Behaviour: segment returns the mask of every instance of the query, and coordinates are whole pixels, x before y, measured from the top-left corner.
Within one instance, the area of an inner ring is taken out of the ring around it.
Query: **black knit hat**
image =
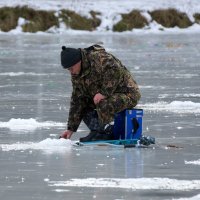
[[[64,46],[62,46],[61,57],[61,64],[63,67],[64,68],[68,68],[74,65],[80,61],[81,59],[81,53],[80,49],[70,48],[68,48]]]

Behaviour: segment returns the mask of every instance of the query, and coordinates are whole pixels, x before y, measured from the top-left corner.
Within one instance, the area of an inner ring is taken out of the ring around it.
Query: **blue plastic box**
[[[119,139],[139,139],[142,135],[142,124],[143,110],[141,109],[133,109],[129,110],[125,110],[115,115],[114,126],[114,136],[116,140]]]

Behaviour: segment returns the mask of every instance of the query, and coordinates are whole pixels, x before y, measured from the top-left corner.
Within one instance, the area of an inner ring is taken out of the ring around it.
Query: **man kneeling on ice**
[[[76,132],[82,120],[91,131],[88,136],[79,139],[82,142],[100,140],[110,140],[114,139],[113,129],[115,112],[116,113],[120,112],[126,109],[131,109],[136,106],[141,96],[136,82],[131,75],[131,74],[121,62],[121,61],[111,54],[105,51],[103,47],[99,45],[94,45],[90,47],[82,49],[68,48],[64,46],[62,47],[61,56],[61,63],[64,69],[68,69],[71,74],[71,79],[73,88],[69,113],[67,130],[62,133],[60,137],[68,139],[71,138],[72,134]]]

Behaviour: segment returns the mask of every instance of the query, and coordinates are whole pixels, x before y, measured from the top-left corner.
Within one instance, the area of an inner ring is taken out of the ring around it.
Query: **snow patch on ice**
[[[12,76],[10,77],[19,76],[25,76],[23,75],[28,76],[42,76],[47,75],[49,74],[42,73],[40,74],[32,72],[26,72],[28,73],[24,72],[3,72],[5,73],[0,73],[0,76]]]
[[[200,165],[200,159],[192,161],[185,161],[185,164]]]
[[[30,131],[34,130],[38,128],[44,128],[57,127],[61,127],[65,126],[65,123],[55,122],[51,121],[39,122],[35,119],[32,118],[28,119],[22,119],[20,118],[16,119],[12,118],[7,122],[0,122],[0,128],[9,128],[10,130],[14,130],[18,131],[25,130]]]
[[[165,111],[170,112],[183,114],[186,113],[190,113],[199,114],[200,112],[200,103],[196,103],[191,101],[173,101],[170,103],[162,101],[161,102],[153,103],[141,104],[137,106],[141,107],[146,110],[153,111]]]
[[[200,194],[197,195],[190,198],[186,198],[172,199],[173,200],[199,200],[200,198]]]
[[[84,179],[71,179],[68,181],[50,181],[49,184],[50,186],[59,187],[80,187],[101,188],[115,188],[139,190],[178,190],[182,191],[195,190],[199,190],[200,188],[200,180],[181,180],[165,178],[142,178],[130,179],[108,178],[88,178]]]
[[[54,139],[48,138],[46,139],[36,143],[31,142],[21,143],[20,142],[12,144],[1,144],[0,147],[2,150],[3,151],[16,151],[33,150],[42,150],[46,152],[47,153],[52,153],[56,152],[63,153],[67,151],[65,150],[70,150],[72,147],[74,143],[74,141],[63,139]]]
[[[56,189],[52,191],[59,192],[69,192],[70,190],[59,189]]]
[[[176,96],[174,97],[180,97],[193,98],[199,98],[200,96],[200,94],[196,93],[190,93],[182,94],[178,93],[174,95]]]
[[[190,93],[192,94],[183,94],[183,97],[200,97],[200,94]]]

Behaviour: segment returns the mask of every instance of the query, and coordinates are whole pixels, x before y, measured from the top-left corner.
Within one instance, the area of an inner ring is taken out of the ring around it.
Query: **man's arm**
[[[85,98],[84,98],[79,90],[76,86],[77,85],[73,83],[73,88],[70,105],[69,113],[68,117],[67,130],[66,130],[62,133],[60,137],[68,139],[70,139],[73,133],[76,132],[81,122],[83,115],[83,109],[85,108],[86,104]]]

